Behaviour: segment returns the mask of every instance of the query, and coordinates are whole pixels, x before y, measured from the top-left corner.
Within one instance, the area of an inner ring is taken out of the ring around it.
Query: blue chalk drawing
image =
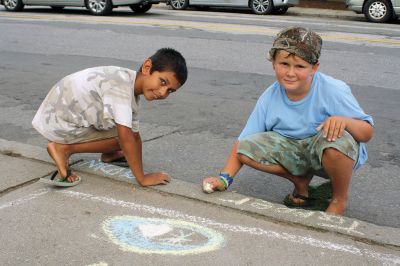
[[[103,223],[103,229],[113,243],[119,245],[122,250],[146,254],[161,254],[182,255],[195,254],[212,251],[221,248],[224,244],[224,239],[222,235],[214,230],[193,223],[180,220],[151,218],[145,218],[134,216],[118,216],[107,219]]]

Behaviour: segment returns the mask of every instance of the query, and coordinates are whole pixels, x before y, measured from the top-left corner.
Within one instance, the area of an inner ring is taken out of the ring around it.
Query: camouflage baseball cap
[[[301,58],[311,64],[315,64],[317,63],[321,53],[322,40],[320,36],[316,33],[308,29],[300,27],[290,27],[284,29],[278,33],[272,47],[269,52],[269,60],[272,61],[277,50],[284,50]]]

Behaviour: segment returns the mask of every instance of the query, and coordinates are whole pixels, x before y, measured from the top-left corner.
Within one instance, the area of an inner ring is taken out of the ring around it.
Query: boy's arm
[[[230,154],[221,172],[225,172],[229,174],[232,177],[234,177],[238,172],[241,169],[242,165],[237,156],[237,150],[239,143],[239,141],[236,141],[233,146],[231,150]]]
[[[237,156],[237,149],[240,141],[236,141],[233,146],[231,150],[230,154],[221,172],[226,173],[228,173],[230,177],[234,177],[242,167],[242,163],[239,160]],[[212,189],[215,190],[224,190],[227,188],[224,183],[219,177],[212,176],[205,178],[203,181],[203,188],[208,183],[214,184],[213,185]]]
[[[361,142],[368,142],[372,138],[373,132],[373,126],[369,123],[363,120],[355,119],[346,117],[338,116],[332,116],[325,120],[316,130],[323,130],[323,134],[325,138],[329,141],[334,141],[342,136],[343,136],[345,130],[351,134],[356,141]]]
[[[142,143],[139,132],[134,132],[129,128],[123,125],[117,124],[117,129],[119,141],[120,146],[122,150],[130,168],[138,183],[143,186],[148,186],[153,185],[164,184],[168,183],[170,179],[168,175],[164,173],[150,173],[145,175],[143,170],[142,157]]]

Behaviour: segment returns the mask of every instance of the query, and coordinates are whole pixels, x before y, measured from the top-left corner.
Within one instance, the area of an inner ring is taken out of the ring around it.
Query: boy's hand
[[[336,139],[342,137],[346,128],[348,119],[349,118],[337,116],[333,116],[328,118],[317,128],[318,131],[323,130],[323,137],[327,139],[329,141],[336,141]]]
[[[217,190],[219,191],[223,191],[226,190],[225,184],[223,183],[219,177],[210,177],[212,176],[205,178],[203,181],[203,191],[207,193],[211,193]]]
[[[161,184],[165,185],[169,183],[171,178],[170,178],[168,174],[161,172],[157,172],[155,173],[151,173],[144,175],[144,177],[142,181],[138,181],[140,185],[145,186],[159,185]]]

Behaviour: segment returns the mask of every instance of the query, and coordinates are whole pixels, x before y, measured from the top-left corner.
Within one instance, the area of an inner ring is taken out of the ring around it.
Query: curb
[[[317,8],[297,7],[290,7],[285,15],[275,15],[284,17],[289,15],[290,16],[295,16],[316,17],[320,17],[340,19],[351,20],[363,20],[364,16],[361,14],[357,14],[350,10],[343,10],[325,9]],[[153,8],[164,9],[169,9],[171,8],[164,3],[160,3],[159,5],[154,5]]]
[[[357,241],[388,247],[396,250],[400,250],[400,228],[381,226],[355,219],[346,217],[330,215],[323,212],[298,209],[292,209],[280,204],[273,203],[249,196],[227,191],[223,193],[206,194],[202,192],[201,186],[176,179],[173,179],[169,185],[165,186],[157,186],[145,188],[159,192],[182,197],[206,203],[229,208],[255,216],[264,218],[279,223],[305,227],[315,230],[327,232],[345,236]],[[105,177],[119,181],[130,183],[137,187],[141,187],[135,181],[134,177],[129,169],[103,163],[97,160],[83,161],[74,164],[73,169],[81,172]],[[40,162],[53,164],[47,153],[46,149],[39,147],[8,140],[0,139],[0,153],[5,155],[35,160]]]
[[[348,10],[333,10],[329,9],[309,8],[296,7],[292,7],[287,11],[287,15],[301,16],[314,17],[318,17],[333,18],[337,19],[356,20],[363,20],[364,16],[361,14],[356,14],[355,12]]]

